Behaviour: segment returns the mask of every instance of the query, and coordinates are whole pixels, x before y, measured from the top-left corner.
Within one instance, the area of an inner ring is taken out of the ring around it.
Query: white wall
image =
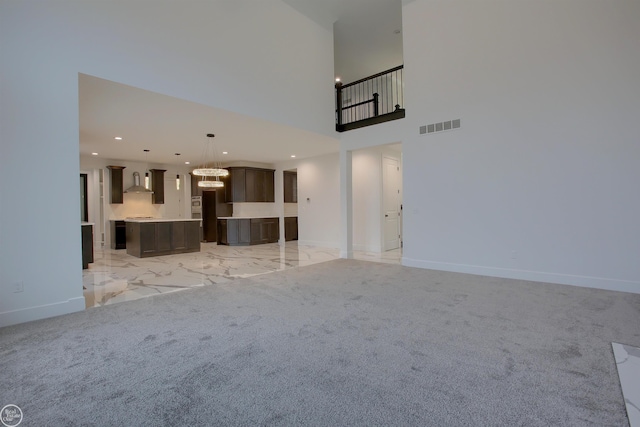
[[[0,326],[85,309],[82,293],[78,177],[78,72],[216,107],[333,136],[333,92],[325,88],[333,84],[332,34],[278,0],[256,2],[249,0],[197,2],[154,1],[152,5],[148,2],[58,0],[53,2],[26,1],[0,2],[1,76],[0,96],[2,140],[2,155],[0,161],[0,239],[2,243],[0,277]],[[17,282],[24,282],[24,293],[11,292]],[[42,173],[24,173],[26,165]]]
[[[298,218],[299,244],[333,248],[339,248],[340,224],[340,192],[339,153],[322,156],[319,156],[288,163],[286,169],[297,168],[298,197]]]
[[[640,292],[640,200],[638,196],[640,145],[637,140],[640,133],[640,48],[640,2],[634,0],[496,1],[490,2],[417,0],[403,7],[404,46],[407,119],[401,120],[407,129],[403,136],[405,222],[404,261],[405,265]],[[418,135],[418,126],[461,117],[462,129],[430,135]]]
[[[381,154],[378,148],[355,150],[352,155],[353,221],[353,249],[362,251],[381,252],[382,232],[381,228],[382,222],[382,181]]]

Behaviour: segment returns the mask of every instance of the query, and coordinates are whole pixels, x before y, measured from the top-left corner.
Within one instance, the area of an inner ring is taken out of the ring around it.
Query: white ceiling
[[[282,0],[287,4],[330,31],[334,33],[334,65],[336,77],[340,77],[343,83],[348,83],[403,64],[402,49],[402,4],[410,1],[394,0]]]
[[[216,134],[214,141],[219,152],[228,151],[228,155],[220,156],[219,160],[225,163],[241,161],[268,163],[291,160],[291,155],[302,158],[337,152],[340,144],[337,139],[211,107],[117,83],[80,73],[79,78],[80,144],[80,155],[89,155],[96,151],[101,158],[116,160],[147,161],[151,163],[182,164],[189,160],[193,166],[201,161],[208,133]],[[115,136],[121,136],[123,140],[114,140]],[[143,149],[151,150],[147,155]]]
[[[125,160],[169,164],[182,164],[189,160],[193,166],[201,160],[207,133],[214,133],[218,151],[229,151],[219,159],[226,164],[240,161],[270,163],[291,160],[291,155],[302,158],[337,152],[340,146],[337,139],[152,92],[87,75],[79,74],[80,154],[84,156],[97,151],[99,157],[112,160]],[[401,4],[413,0],[282,0],[287,4],[334,33],[336,74],[346,83],[402,64],[402,34],[394,31],[402,29]],[[113,140],[115,136],[122,136],[122,141]],[[151,150],[147,155],[143,149]]]

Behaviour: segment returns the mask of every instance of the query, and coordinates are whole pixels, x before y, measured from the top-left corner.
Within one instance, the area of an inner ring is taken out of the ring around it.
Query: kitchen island
[[[153,218],[151,219],[125,219],[126,227],[126,249],[128,254],[139,258],[193,252],[200,252],[200,219],[171,219]]]

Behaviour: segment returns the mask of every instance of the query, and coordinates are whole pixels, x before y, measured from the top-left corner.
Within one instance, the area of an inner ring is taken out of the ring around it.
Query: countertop
[[[219,217],[216,219],[227,220],[231,220],[250,219],[254,219],[273,218],[279,218],[276,216],[252,216],[248,217]]]
[[[82,226],[94,226],[95,224],[91,222],[87,222],[83,221],[81,223]]]
[[[200,219],[194,219],[180,218],[176,219],[164,218],[126,218],[122,221],[129,222],[139,223],[158,222],[176,222],[197,221],[203,221]]]

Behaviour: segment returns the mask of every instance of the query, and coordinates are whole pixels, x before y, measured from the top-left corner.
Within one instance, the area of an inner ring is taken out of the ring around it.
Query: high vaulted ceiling
[[[152,92],[87,75],[79,74],[80,155],[90,155],[95,152],[102,158],[178,165],[188,161],[193,165],[200,162],[207,133],[214,133],[217,149],[229,153],[220,159],[223,163],[248,162],[272,163],[289,160],[293,154],[298,158],[310,157],[339,151],[338,141],[333,138]],[[413,0],[281,0],[334,34],[336,74],[346,83],[402,64],[402,36],[401,1],[405,3]],[[121,136],[124,140],[116,141],[115,136]]]
[[[282,0],[287,4],[330,31],[334,33],[334,64],[336,77],[340,77],[345,84],[403,64],[402,47],[402,4],[410,1],[394,0]]]

